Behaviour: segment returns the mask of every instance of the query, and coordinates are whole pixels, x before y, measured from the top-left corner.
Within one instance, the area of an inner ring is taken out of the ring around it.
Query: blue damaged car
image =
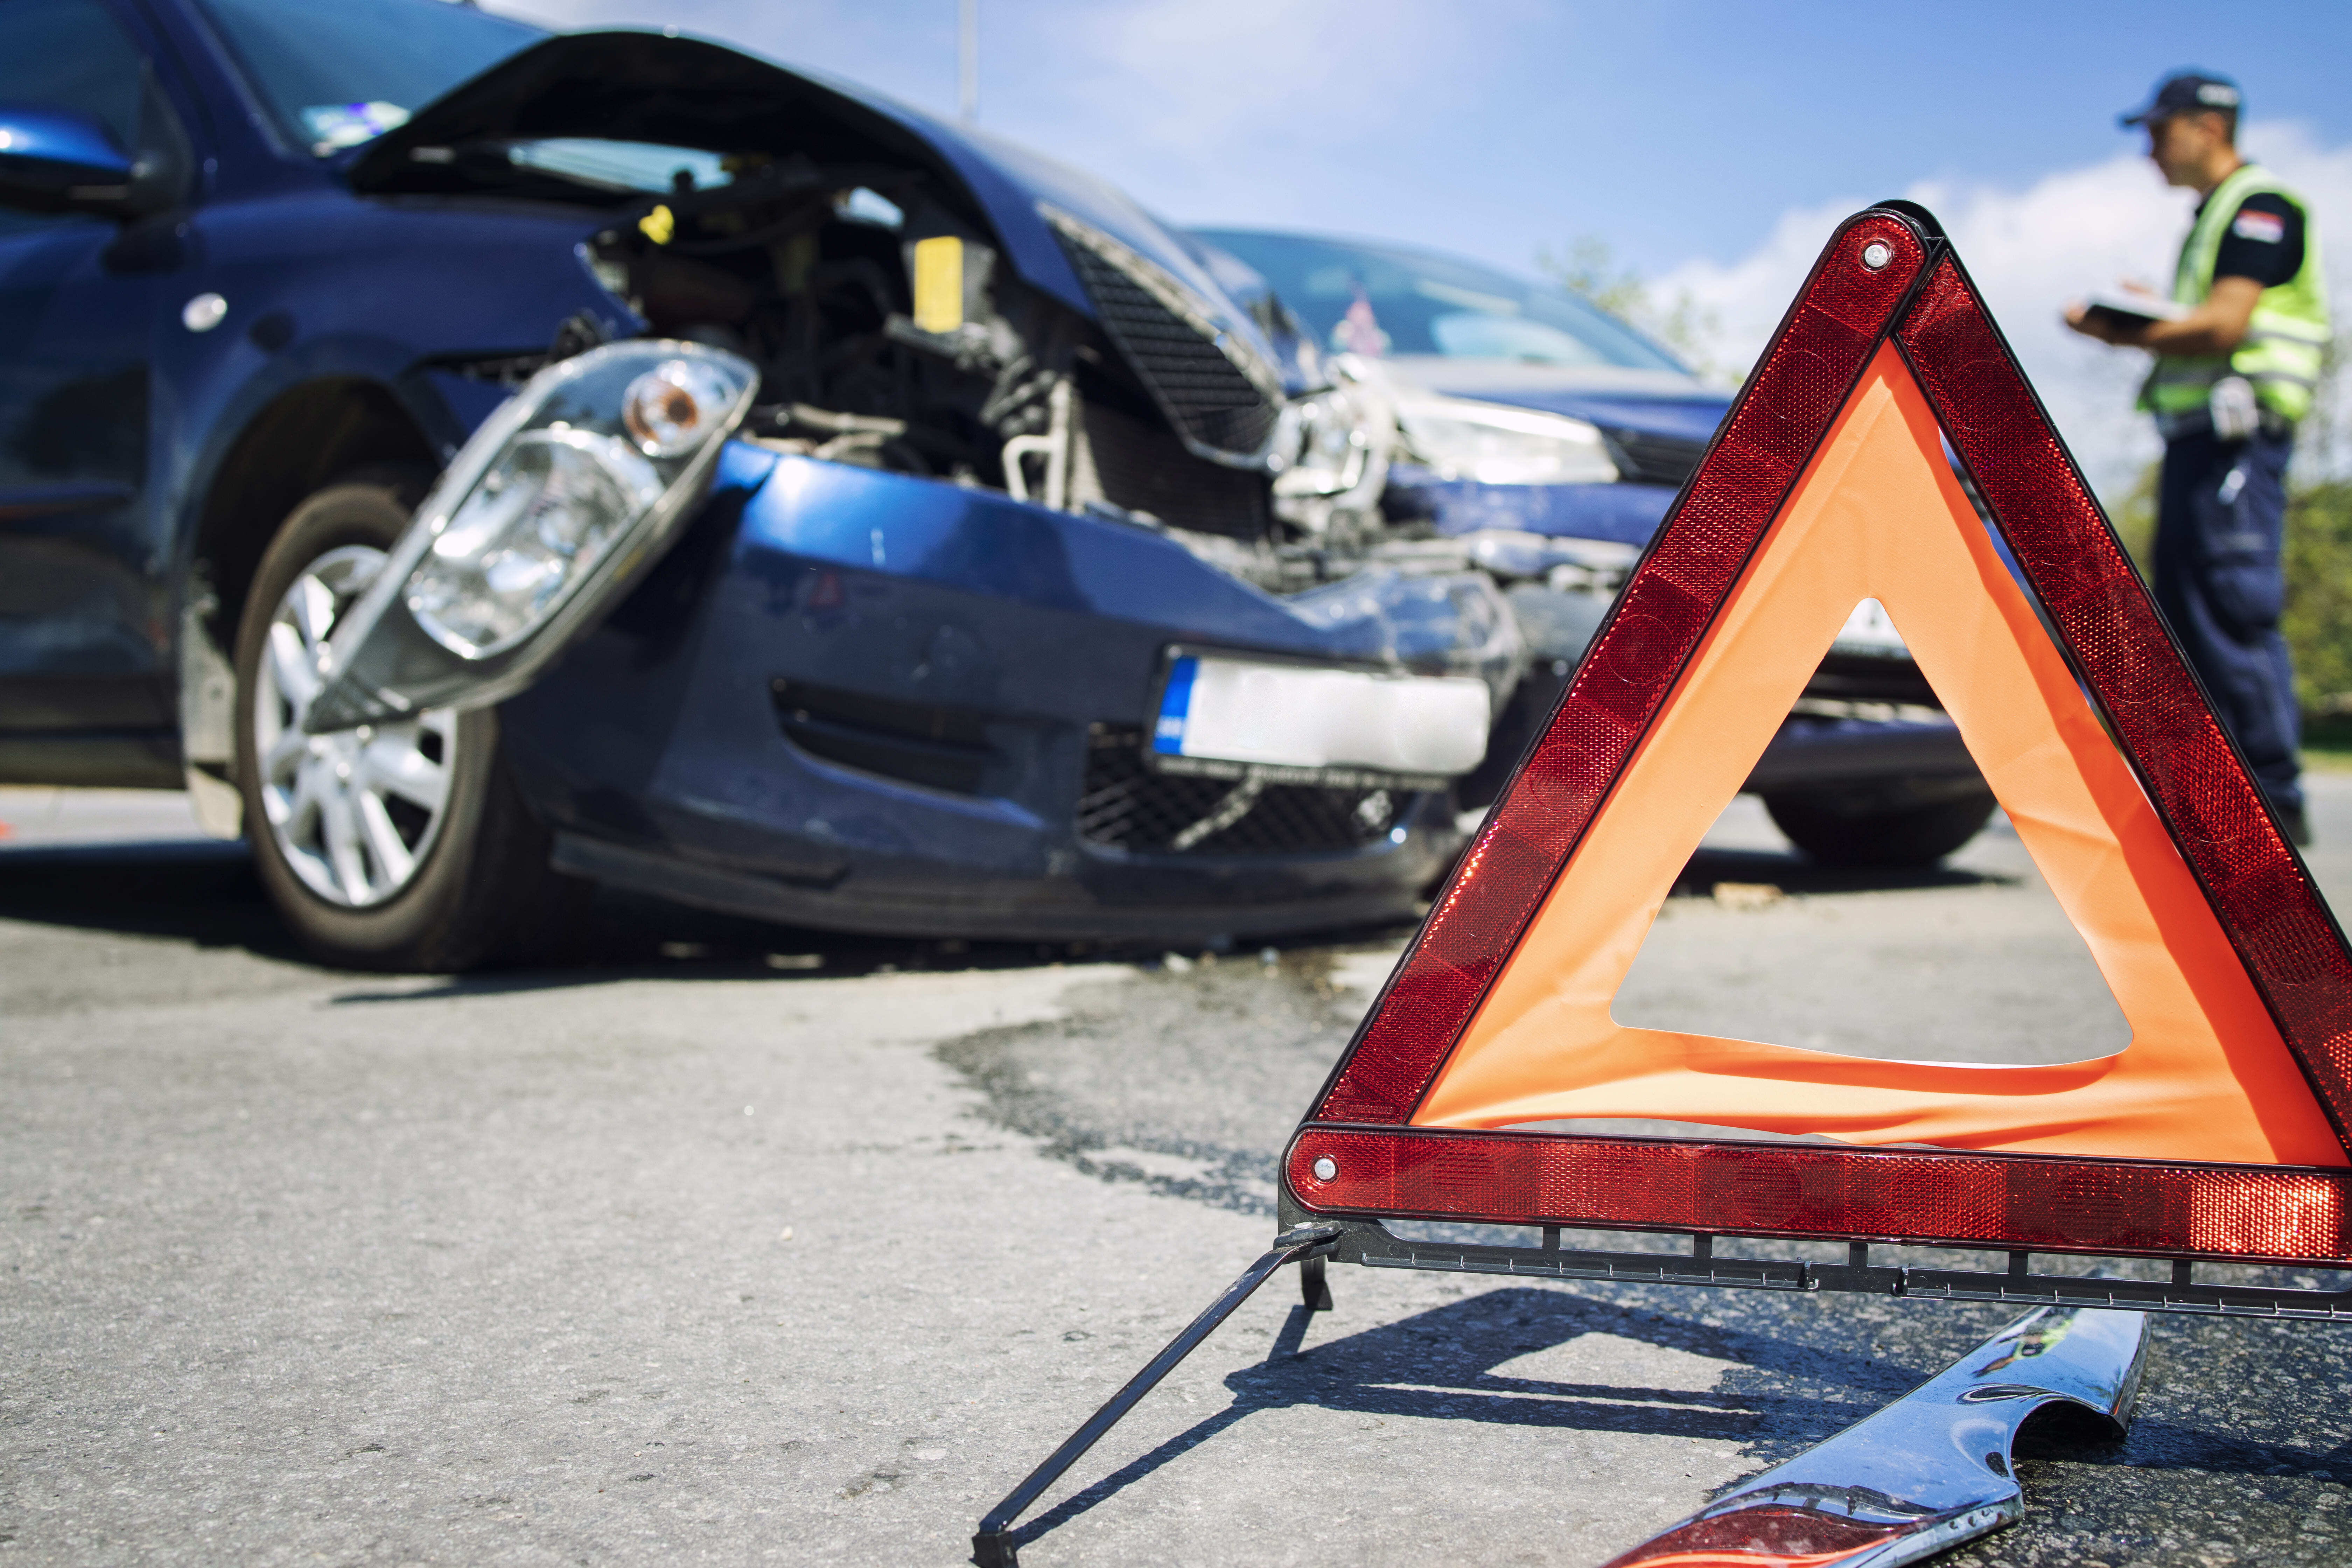
[[[1456,785],[1465,801],[1492,785],[1552,708],[1615,590],[1699,461],[1730,404],[1730,395],[1703,384],[1661,345],[1581,300],[1465,259],[1413,247],[1261,230],[1206,229],[1194,237],[1247,272],[1227,279],[1243,298],[1268,297],[1388,397],[1399,430],[1381,505],[1387,534],[1454,542],[1501,582],[1532,657],[1531,668],[1497,724],[1488,768]],[[1746,783],[1790,839],[1818,859],[1843,865],[1923,865],[1959,847],[1989,819],[1996,803],[1882,607],[1865,601],[1850,619]]]
[[[697,40],[633,32],[558,35],[435,0],[0,0],[0,780],[188,788],[208,827],[247,837],[267,889],[312,950],[341,964],[445,970],[531,953],[596,881],[819,928],[949,936],[1209,942],[1395,918],[1458,851],[1461,784],[1492,763],[1495,725],[1527,665],[1517,617],[1465,547],[1382,531],[1394,423],[1380,388],[1223,281],[1214,258],[1093,178],[857,90]]]

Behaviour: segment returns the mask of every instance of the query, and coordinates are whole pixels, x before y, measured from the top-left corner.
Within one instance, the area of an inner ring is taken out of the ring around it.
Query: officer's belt
[[[2158,414],[2153,416],[2159,436],[2168,442],[2214,434],[2210,409],[2200,407],[2171,416]],[[2276,437],[2291,437],[2296,427],[2295,423],[2264,407],[2259,414],[2258,428],[2263,435]]]

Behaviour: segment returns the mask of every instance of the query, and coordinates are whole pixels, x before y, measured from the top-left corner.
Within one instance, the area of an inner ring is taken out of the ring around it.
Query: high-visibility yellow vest
[[[2239,168],[2210,193],[2181,248],[2172,295],[2174,301],[2194,307],[2208,299],[2221,240],[2245,197],[2258,194],[2277,195],[2305,216],[2303,264],[2294,278],[2262,291],[2242,343],[2228,356],[2158,356],[2141,393],[2140,406],[2166,419],[2204,408],[2214,383],[2231,374],[2251,381],[2263,407],[2289,421],[2300,419],[2309,407],[2332,335],[2317,233],[2307,205],[2260,166],[2249,163]]]

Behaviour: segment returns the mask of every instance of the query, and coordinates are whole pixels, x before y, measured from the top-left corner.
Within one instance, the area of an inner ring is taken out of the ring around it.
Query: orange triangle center
[[[1660,1119],[1880,1144],[2131,1158],[2344,1166],[2347,1155],[2196,880],[1952,475],[1927,399],[1892,345],[1883,345],[1412,1119],[1414,1126],[1489,1130],[1569,1118]],[[1680,869],[1743,781],[1858,600],[1884,604],[2122,1008],[2132,1039],[2118,1055],[2054,1066],[1974,1066],[1851,1058],[1770,1044],[1620,1026],[1610,1006]]]

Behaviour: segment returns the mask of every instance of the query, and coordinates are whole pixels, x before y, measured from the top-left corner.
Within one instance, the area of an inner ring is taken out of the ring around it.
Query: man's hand
[[[2065,323],[2074,331],[2099,341],[2120,346],[2141,346],[2148,324],[2130,321],[2108,312],[2093,313],[2086,302],[2078,300],[2069,305],[2064,313]]]
[[[2156,322],[2140,337],[2138,344],[2158,353],[2180,356],[2209,356],[2231,354],[2243,341],[2263,286],[2252,278],[2231,276],[2215,279],[2207,300],[2181,320]]]
[[[2080,333],[2115,345],[2138,347],[2161,354],[2187,357],[2225,355],[2234,351],[2243,340],[2263,287],[2252,279],[2233,276],[2217,279],[2207,300],[2180,320],[2132,323],[2121,321],[2105,313],[2094,313],[2081,301],[2069,306],[2065,313],[2066,325]]]

